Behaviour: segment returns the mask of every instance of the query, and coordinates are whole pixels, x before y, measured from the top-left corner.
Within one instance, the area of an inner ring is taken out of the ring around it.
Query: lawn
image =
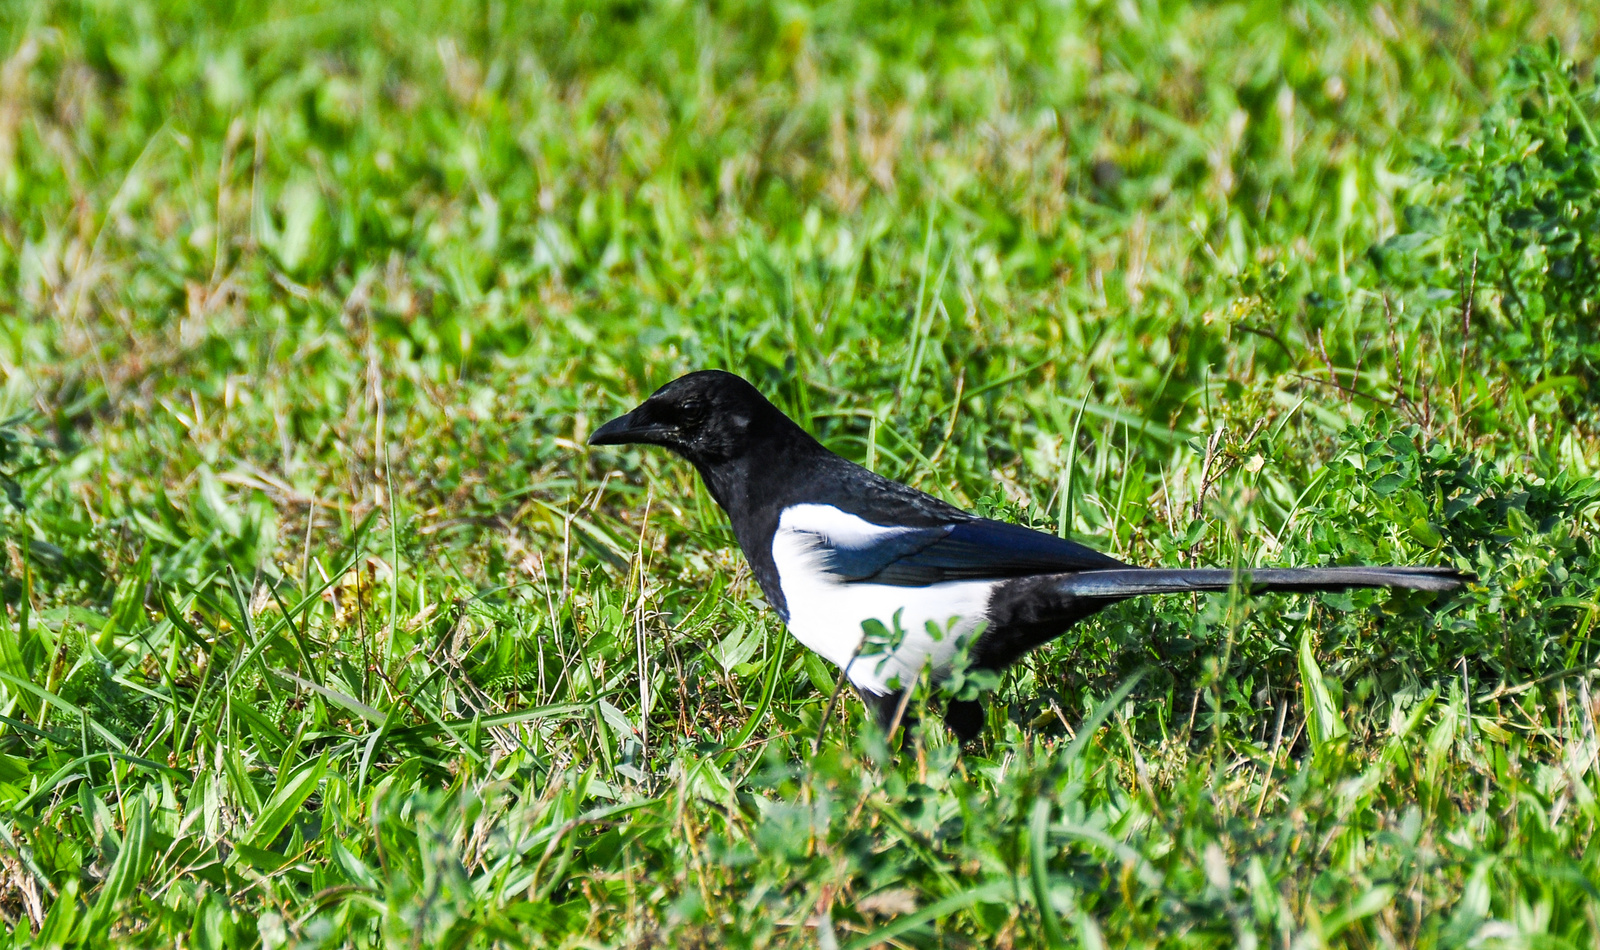
[[[1600,9],[1578,2],[905,2],[285,3],[0,2],[0,916],[18,946],[991,947],[1590,947],[1600,942],[1600,631],[1600,409]],[[1477,576],[1461,593],[1160,597],[1111,608],[1012,670],[993,692],[983,738],[963,749],[932,722],[894,755],[850,693],[828,713],[837,671],[790,639],[754,584],[721,514],[688,466],[659,451],[586,448],[586,434],[681,372],[711,366],[742,373],[833,450],[973,511],[1067,534],[1136,563],[1227,566],[1383,563],[1450,565]]]

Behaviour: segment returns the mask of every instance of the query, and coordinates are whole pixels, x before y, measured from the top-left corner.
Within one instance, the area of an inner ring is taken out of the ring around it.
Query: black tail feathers
[[[1252,592],[1301,592],[1336,591],[1354,588],[1400,588],[1439,592],[1451,590],[1471,579],[1470,575],[1446,567],[1398,567],[1352,566],[1284,569],[1258,569],[1239,572],[1239,580]],[[1227,569],[1149,569],[1132,568],[1080,572],[1058,576],[1057,591],[1077,598],[1118,600],[1143,595],[1188,592],[1225,591],[1234,587],[1236,573]]]

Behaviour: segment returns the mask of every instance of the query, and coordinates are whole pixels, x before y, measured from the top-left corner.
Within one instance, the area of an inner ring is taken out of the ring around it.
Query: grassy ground
[[[9,2],[0,21],[0,487],[5,488],[0,664],[0,906],[15,945],[284,946],[1594,946],[1600,937],[1595,661],[1600,265],[1600,102],[1591,70],[1600,18],[1590,3],[962,3],[515,5],[487,2],[366,6]],[[657,453],[583,449],[586,432],[681,371],[713,365],[744,373],[835,450],[959,504],[1082,538],[1127,559],[1172,564],[1451,563],[1480,577],[1460,595],[1165,598],[1111,609],[1013,671],[993,698],[985,739],[963,752],[934,728],[893,759],[850,700],[812,751],[835,672],[792,642],[761,601],[718,511],[684,465]]]

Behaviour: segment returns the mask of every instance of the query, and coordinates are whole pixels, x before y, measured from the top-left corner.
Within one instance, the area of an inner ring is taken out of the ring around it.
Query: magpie
[[[593,431],[589,445],[649,444],[668,448],[694,465],[723,511],[766,599],[800,642],[838,667],[887,730],[902,710],[901,695],[927,668],[936,681],[949,673],[962,644],[971,667],[998,672],[1110,604],[1141,595],[1229,590],[1236,581],[1233,570],[1144,568],[1129,565],[1081,544],[1014,524],[979,517],[920,491],[881,476],[828,450],[738,375],[712,370],[689,373],[660,388],[639,406]],[[1445,592],[1460,585],[1467,576],[1443,567],[1354,566],[1249,571],[1251,591],[1306,592],[1385,587]],[[984,717],[979,701],[948,702],[944,722],[963,742],[977,737]],[[899,636],[867,638],[873,620]]]

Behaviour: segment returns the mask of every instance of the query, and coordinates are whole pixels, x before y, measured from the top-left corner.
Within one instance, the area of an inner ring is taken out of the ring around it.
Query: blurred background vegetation
[[[1600,97],[1593,77],[1600,12],[1586,3],[1425,2],[577,3],[252,3],[0,2],[0,573],[0,907],[15,946],[1521,946],[1592,945],[1600,932],[1595,664],[1600,259]],[[1480,578],[1460,595],[1165,598],[1111,609],[1012,672],[992,700],[985,738],[963,752],[932,728],[892,758],[852,701],[814,747],[835,671],[793,643],[762,603],[720,514],[685,466],[656,453],[584,450],[586,432],[679,373],[709,366],[742,372],[836,451],[966,507],[1078,537],[1134,562],[1228,564],[1450,563]]]

